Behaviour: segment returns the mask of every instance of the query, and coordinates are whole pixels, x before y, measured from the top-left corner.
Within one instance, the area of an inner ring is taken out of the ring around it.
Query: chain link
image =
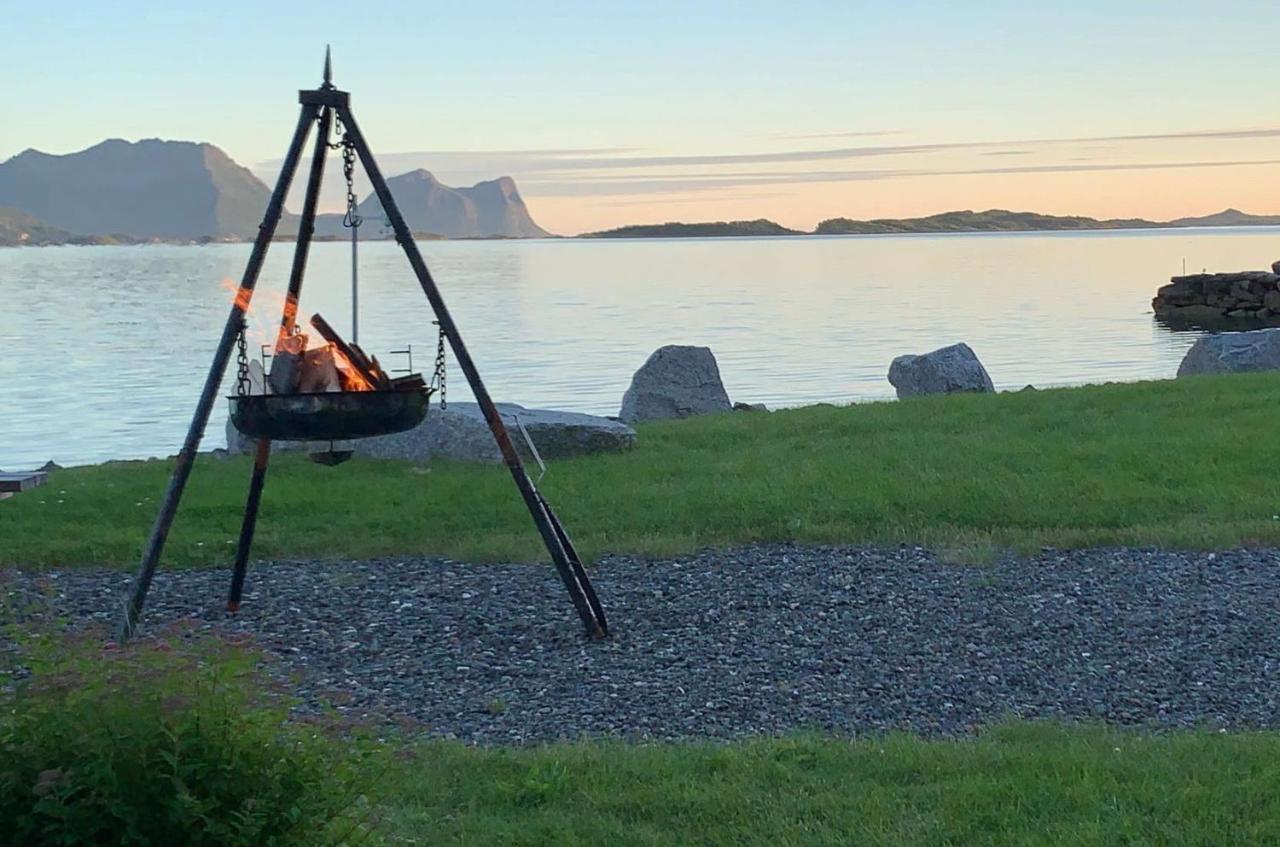
[[[333,131],[337,132],[341,135],[345,135],[345,129],[341,120],[342,119],[335,114],[333,124]],[[329,149],[338,149],[341,145],[341,141],[336,142],[326,139],[326,144]],[[318,117],[317,122],[321,122]]]
[[[354,143],[339,118],[335,123],[341,133],[341,141],[328,143],[330,149],[342,148],[343,172],[347,189],[347,206],[343,221],[344,226],[350,228],[358,228],[364,221],[358,213],[358,203],[354,189],[354,171],[357,157]],[[438,390],[441,408],[447,408],[446,336],[442,326],[439,331],[432,383]],[[243,374],[247,380],[247,363]],[[389,227],[390,223],[389,218],[384,224]],[[243,334],[240,345],[243,351]]]
[[[439,331],[433,382],[437,384],[440,398],[441,409],[447,408],[446,385],[447,372],[446,367],[446,361],[445,334],[442,326]],[[434,322],[439,325],[438,321]]]
[[[247,323],[242,317],[240,329],[237,340],[238,351],[237,356],[237,381],[236,390],[237,396],[244,396],[249,393],[250,382],[246,339]]]
[[[343,222],[344,226],[350,228],[358,227],[363,223],[363,219],[357,212],[358,202],[354,189],[354,173],[357,157],[354,143],[342,122],[340,118],[335,116],[335,129],[340,135],[340,141],[334,142],[326,142],[329,149],[342,149],[343,172],[347,190],[346,207]]]
[[[363,221],[358,212],[358,203],[354,188],[353,178],[356,160],[356,154],[355,147],[348,134],[344,132],[341,144],[342,149],[343,169],[347,190],[347,207],[343,222],[344,227],[355,228],[360,226]]]

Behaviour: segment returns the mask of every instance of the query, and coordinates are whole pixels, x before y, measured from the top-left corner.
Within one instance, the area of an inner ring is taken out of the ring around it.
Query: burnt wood
[[[325,340],[336,347],[339,351],[364,378],[377,388],[381,389],[389,387],[389,380],[359,347],[345,342],[320,314],[314,314],[310,320],[311,326],[316,329]]]
[[[390,386],[392,390],[400,391],[409,390],[424,390],[427,386],[425,378],[420,374],[412,374],[393,378],[390,381]]]

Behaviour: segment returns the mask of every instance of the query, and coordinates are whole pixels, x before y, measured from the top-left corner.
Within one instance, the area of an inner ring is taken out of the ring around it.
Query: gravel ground
[[[608,557],[593,576],[615,634],[606,642],[588,643],[552,569],[525,565],[467,565],[435,558],[327,563],[266,562],[252,570],[243,611],[233,620],[221,613],[226,571],[159,572],[148,601],[147,625],[197,614],[219,630],[249,631],[298,678],[297,690],[307,703],[335,698],[353,716],[411,715],[432,733],[480,743],[536,741],[587,734],[635,737],[726,737],[812,728],[852,733],[896,728],[950,736],[1009,716],[1075,718],[1155,726],[1280,727],[1280,551],[1236,551],[1214,554],[1132,550],[1050,551],[981,568],[945,564],[922,549],[818,548],[772,545],[708,552],[672,560]],[[0,575],[10,592],[49,594],[55,611],[75,619],[112,620],[130,575],[118,572],[71,572]]]

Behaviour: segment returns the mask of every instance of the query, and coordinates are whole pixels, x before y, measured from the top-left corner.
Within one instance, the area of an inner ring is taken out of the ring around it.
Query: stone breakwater
[[[1205,273],[1172,277],[1169,284],[1160,288],[1151,303],[1157,318],[1169,322],[1212,324],[1229,324],[1235,322],[1280,323],[1280,262],[1275,262],[1271,271],[1248,271],[1228,273]]]

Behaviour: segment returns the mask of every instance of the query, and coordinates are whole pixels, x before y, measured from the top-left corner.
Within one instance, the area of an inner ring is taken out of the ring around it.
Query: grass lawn
[[[821,406],[763,414],[738,414],[641,426],[638,448],[630,453],[557,461],[542,484],[586,557],[608,552],[667,554],[708,546],[760,541],[921,543],[977,560],[999,549],[1129,544],[1197,548],[1280,543],[1280,455],[1274,449],[1280,412],[1280,374],[1264,373],[990,395],[965,395],[841,407]],[[254,550],[258,557],[360,557],[422,553],[476,560],[536,560],[545,554],[504,468],[438,464],[428,468],[358,459],[337,468],[320,467],[294,455],[273,459]],[[38,567],[87,565],[133,567],[170,473],[167,461],[71,469],[53,474],[50,485],[0,503],[0,565]],[[203,459],[194,471],[166,551],[165,566],[226,564],[233,550],[250,470],[248,460]]]
[[[1280,463],[1272,449],[1280,400],[1280,373],[1145,383],[735,415],[645,426],[633,453],[556,462],[542,485],[588,556],[610,551],[665,554],[704,546],[758,541],[924,543],[976,559],[1001,548],[1122,544],[1210,547],[1280,543]],[[379,748],[365,794],[390,844],[1015,845],[1280,844],[1280,733],[1140,732],[1106,728],[1013,722],[958,742],[901,735],[858,739],[811,736],[726,743],[641,744],[589,741],[522,748],[471,748],[449,742],[396,740]],[[432,553],[473,560],[541,558],[539,543],[504,468],[437,464],[430,468],[360,460],[332,469],[283,455],[272,464],[258,534],[257,555],[297,558]],[[0,565],[44,567],[78,565],[133,567],[169,473],[169,463],[152,461],[56,472],[49,486],[0,503]],[[249,474],[249,461],[204,459],[194,472],[167,551],[166,566],[225,565],[231,554]]]
[[[755,741],[726,745],[628,745],[621,743],[578,743],[527,749],[478,749],[436,742],[397,753],[371,795],[390,834],[416,844],[589,845],[699,844],[704,845],[1185,845],[1272,844],[1280,842],[1280,734],[1191,732],[1150,735],[1099,728],[1017,723],[995,728],[973,741],[928,741],[906,736],[851,741],[821,737]]]

